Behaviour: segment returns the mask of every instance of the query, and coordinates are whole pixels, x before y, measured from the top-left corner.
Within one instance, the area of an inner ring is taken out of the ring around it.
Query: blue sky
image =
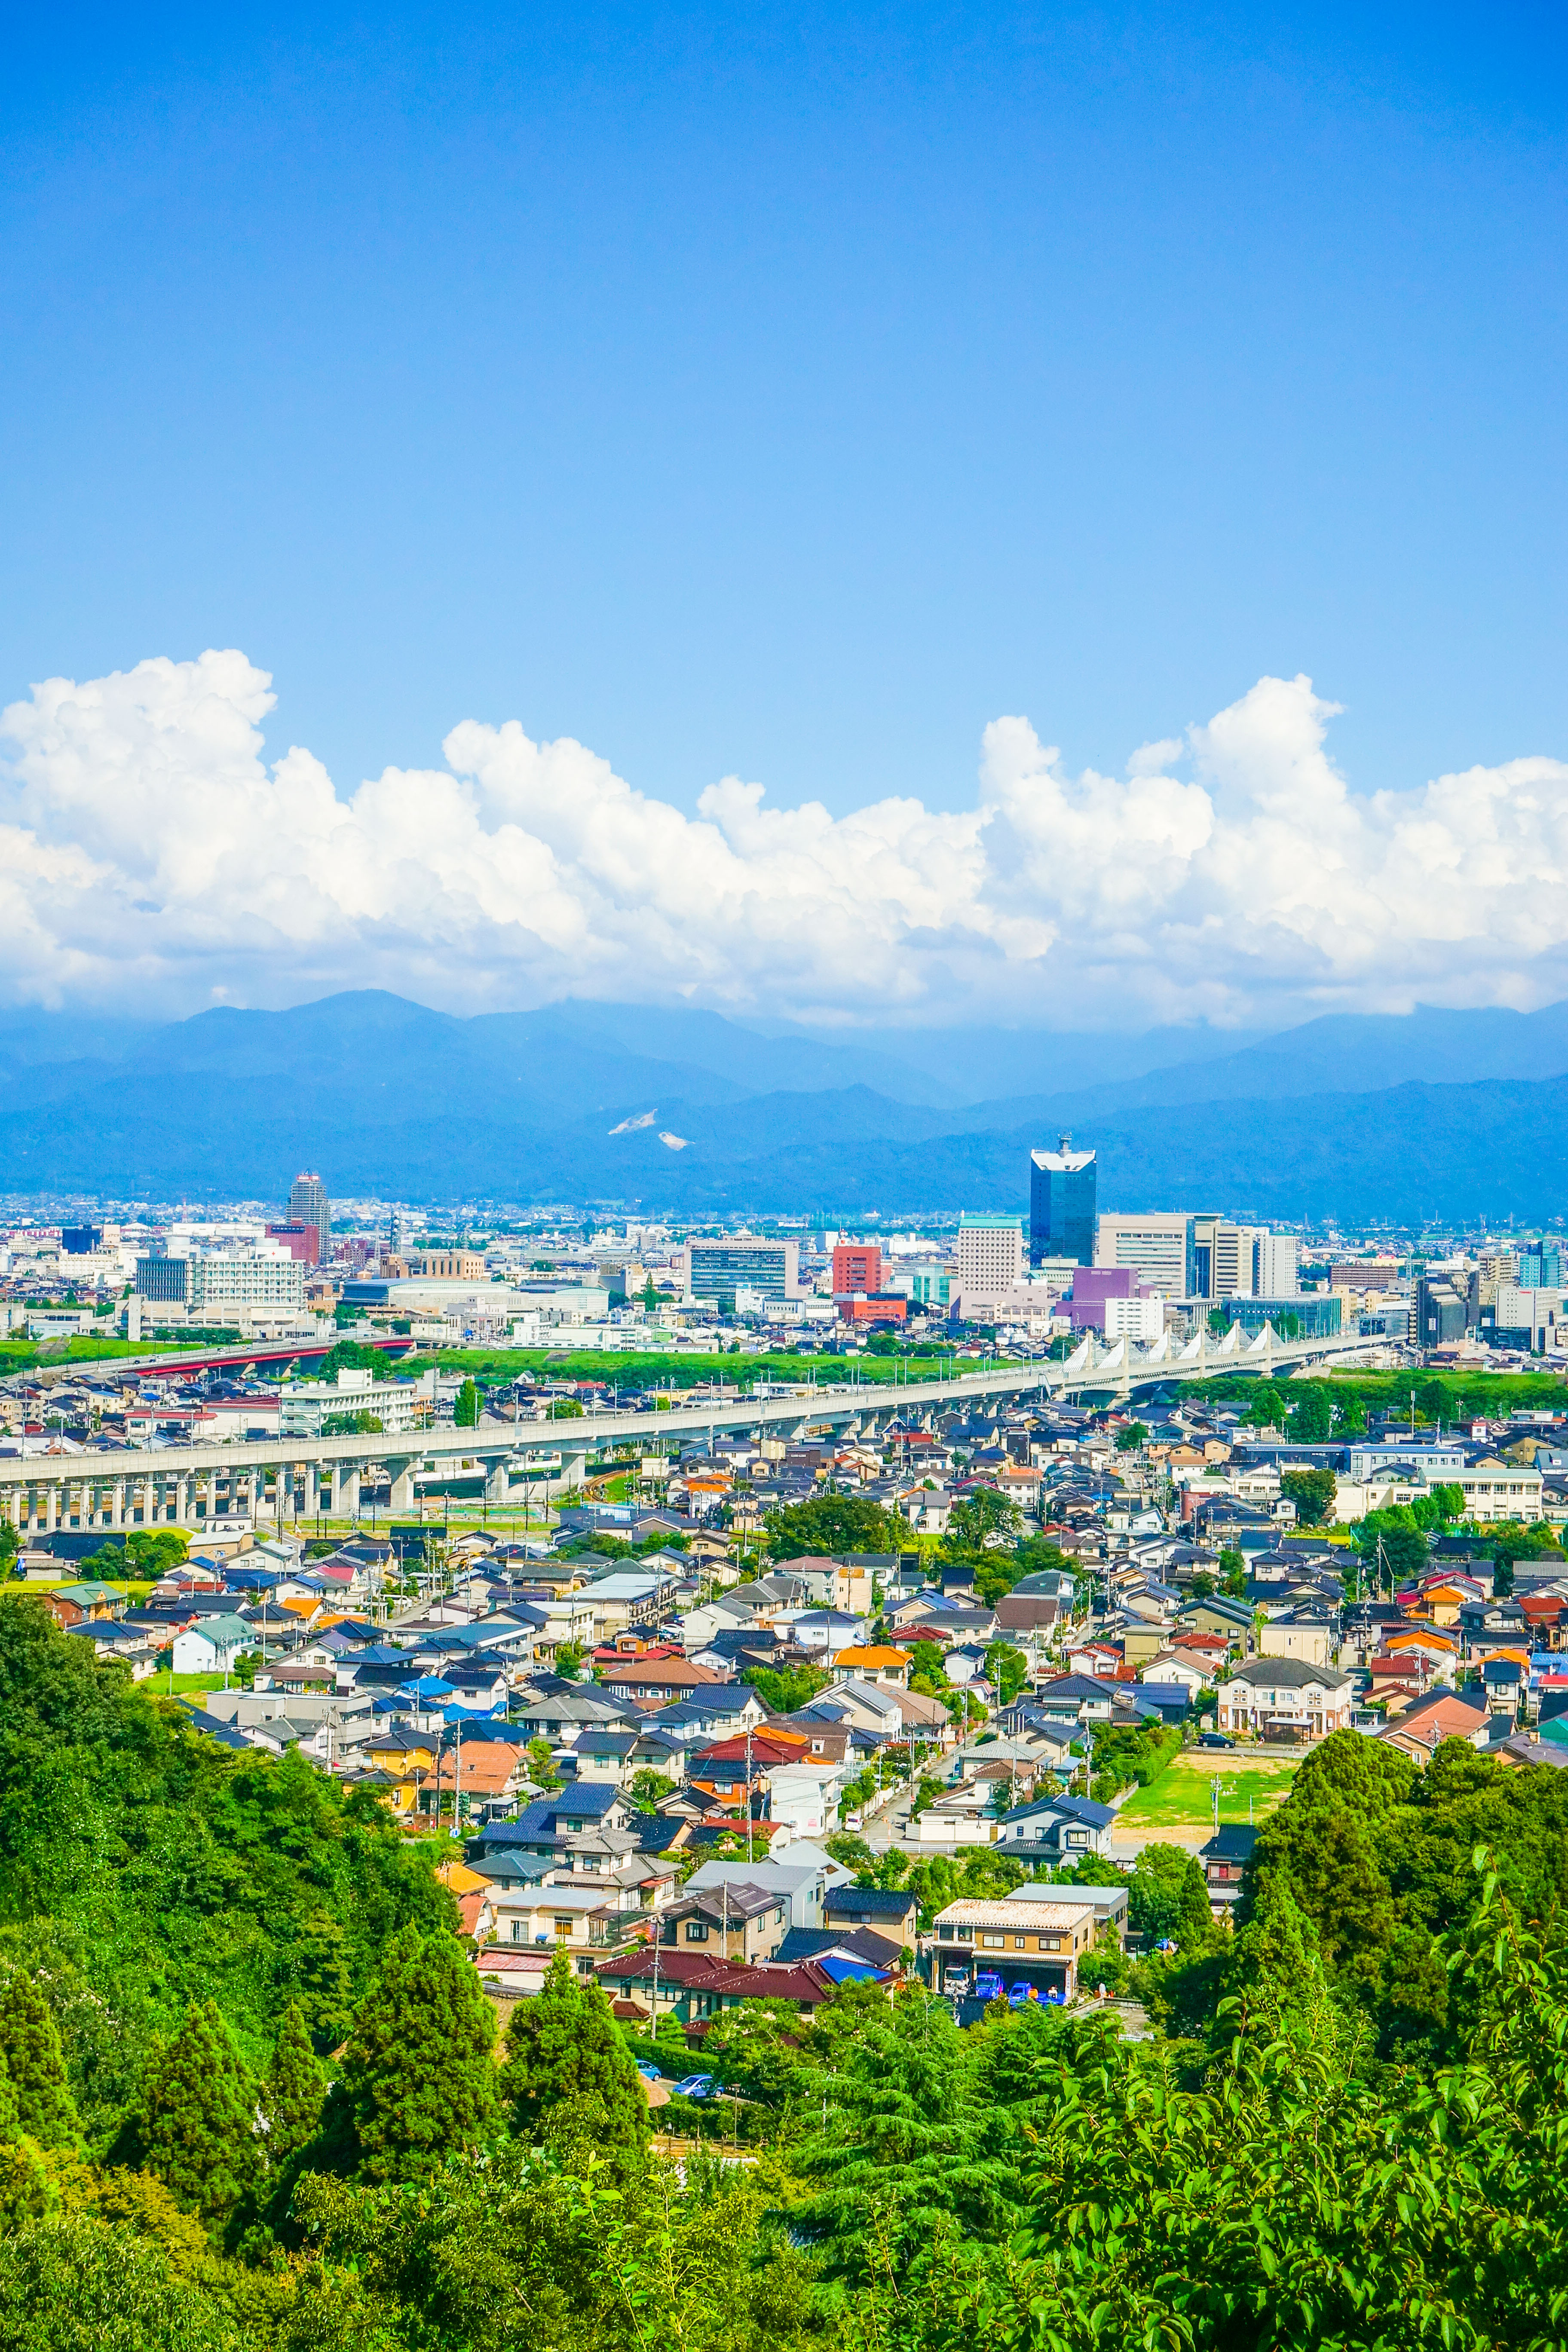
[[[639,786],[680,803],[729,770],[842,810],[890,790],[966,802],[985,720],[1019,710],[1074,761],[1117,769],[1138,742],[1205,718],[1266,672],[1306,672],[1346,709],[1334,747],[1359,789],[1415,784],[1442,768],[1568,748],[1564,630],[1563,16],[1555,9],[585,9],[291,14],[284,9],[17,18],[5,108],[4,689],[236,644],[278,680],[269,740],[308,742],[346,784],[392,761],[432,760],[445,729],[466,715],[581,736]]]
[[[126,983],[163,1004],[280,999],[400,969],[398,940],[432,947],[426,993],[467,1002],[481,980],[445,972],[438,943],[462,930],[477,974],[497,950],[466,924],[500,824],[529,823],[566,911],[505,983],[519,1002],[571,987],[796,1011],[1023,1008],[1020,1018],[1261,1020],[1332,1004],[1536,1001],[1568,983],[1554,914],[1568,871],[1563,15],[1542,7],[577,9],[122,12],[15,20],[0,122],[7,341],[0,384],[0,696],[232,646],[275,680],[274,710],[243,668],[222,673],[225,719],[310,749],[346,797],[388,765],[434,771],[458,720],[580,739],[635,790],[686,814],[725,775],[762,783],[771,810],[819,799],[841,820],[902,794],[933,815],[973,810],[984,730],[1016,713],[1039,737],[986,738],[986,774],[1032,842],[1033,900],[1002,904],[1017,865],[991,826],[987,872],[956,914],[935,885],[968,855],[963,826],[913,839],[879,963],[794,969],[788,940],[856,927],[854,823],[795,898],[797,841],[752,856],[740,803],[725,817],[735,942],[757,934],[753,887],[781,913],[776,953],[680,961],[679,873],[633,950],[627,895],[548,821],[592,781],[476,752],[494,803],[440,907],[421,917],[382,870],[296,928],[221,952],[256,909],[169,872],[215,808],[203,875],[287,826],[295,867],[327,874],[340,816],[258,808],[260,768],[211,769],[209,674],[181,668],[174,700],[185,798],[159,802],[142,688],[71,742],[30,704],[3,808],[38,846],[34,906],[62,888],[60,855],[96,859],[69,919],[0,973],[0,992],[50,1001]],[[1481,763],[1502,781],[1441,812],[1427,869],[1376,812],[1343,852],[1361,909],[1295,904],[1335,792],[1326,758],[1365,796]],[[1119,813],[1079,776],[1229,711],[1226,726],[1163,752],[1171,781]],[[1218,987],[1194,940],[1262,916]],[[1268,834],[1269,779],[1285,761],[1299,822],[1287,851]],[[1109,880],[1088,911],[1059,903],[1083,842]],[[1306,673],[1335,717],[1306,698],[1246,702],[1259,679]],[[1116,870],[1154,866],[1169,853],[1142,909],[1113,906]],[[180,944],[175,964],[129,940],[144,915]],[[1495,896],[1472,921],[1464,887],[1484,856]],[[114,829],[161,806],[145,857]],[[1546,891],[1521,944],[1513,890]],[[364,951],[337,963],[320,943],[347,927]],[[1160,921],[1159,974],[1130,973]],[[1227,792],[1247,818],[1216,850]],[[599,946],[573,961],[590,898]],[[543,887],[522,856],[514,907]]]

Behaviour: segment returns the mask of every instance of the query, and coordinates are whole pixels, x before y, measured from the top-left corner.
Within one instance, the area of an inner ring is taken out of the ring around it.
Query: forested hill
[[[216,2001],[247,2063],[264,2065],[284,2006],[297,2000],[319,2050],[340,2043],[386,1943],[402,1927],[450,1927],[456,1913],[426,1862],[411,1855],[372,1796],[343,1790],[301,1758],[240,1754],[205,1738],[79,1640],[58,1633],[37,1602],[0,1600],[0,1949],[47,1979],[67,2038],[78,2108],[89,2143],[110,2130],[130,2099],[154,2040],[174,2033],[192,2002]]]
[[[970,2030],[921,1990],[850,1984],[810,2017],[780,2001],[744,2004],[701,2029],[702,2057],[740,2096],[716,2112],[672,2100],[662,2119],[709,2142],[679,2168],[652,2152],[636,2051],[677,2072],[691,2056],[676,2029],[637,2045],[563,1954],[501,2036],[437,1885],[374,1815],[304,1766],[237,1757],[185,1728],[22,1598],[0,1607],[0,2352],[1554,2352],[1568,2345],[1568,1965],[1563,1936],[1568,1776],[1445,1747],[1424,1772],[1388,1748],[1341,1733],[1310,1756],[1260,1838],[1237,1932],[1212,1920],[1200,1872],[1180,1850],[1153,1848],[1134,1874],[1133,1901],[1169,1948],[1134,1961],[1102,1945],[1088,1971],[1142,2003],[1151,2038],[1124,2039],[1114,2009],[993,2008]],[[938,1865],[858,1853],[868,1877],[916,1876],[928,1906],[956,1883],[1003,1893],[1024,1866],[987,1847]]]

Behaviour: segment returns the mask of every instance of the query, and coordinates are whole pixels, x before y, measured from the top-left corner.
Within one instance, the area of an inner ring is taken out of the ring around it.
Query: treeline
[[[1341,1734],[1311,1756],[1261,1836],[1236,1932],[1214,1923],[1192,1858],[1155,1849],[1131,1875],[1135,1925],[1157,1948],[1130,1966],[1096,1952],[1085,1972],[1139,2000],[1156,2030],[1132,2040],[1111,2002],[1070,2011],[997,2005],[967,2032],[922,1991],[849,1986],[809,2018],[786,2003],[750,2002],[709,2025],[700,2059],[741,2097],[717,2103],[704,2144],[678,2167],[653,2152],[652,2124],[696,2120],[679,2102],[650,2117],[627,2038],[600,1990],[557,1959],[542,1993],[498,2024],[427,1864],[307,1768],[241,1758],[191,1733],[24,1601],[0,1603],[0,2352],[1395,2352],[1424,2344],[1489,2352],[1568,2345],[1568,2207],[1561,2185],[1568,2089],[1568,1984],[1559,1923],[1567,1827],[1562,1776],[1445,1748],[1424,1774],[1390,1750]],[[1005,1892],[1017,1864],[984,1853],[908,1868],[927,1908],[963,1892]],[[695,2059],[669,2024],[643,2043],[669,2074]]]

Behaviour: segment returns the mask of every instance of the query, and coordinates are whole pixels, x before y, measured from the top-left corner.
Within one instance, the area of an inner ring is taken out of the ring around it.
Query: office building
[[[740,1289],[751,1291],[767,1302],[795,1300],[801,1297],[798,1271],[798,1241],[725,1237],[721,1240],[688,1242],[676,1255],[675,1263],[682,1298],[691,1303],[714,1302],[733,1298]]]
[[[288,1250],[289,1255],[303,1265],[314,1265],[320,1262],[320,1238],[317,1227],[312,1223],[281,1223],[268,1224],[266,1229],[267,1239],[280,1244]]]
[[[1207,1287],[1199,1292],[1194,1279],[1194,1217],[1180,1213],[1151,1213],[1139,1215],[1102,1215],[1098,1218],[1094,1262],[1097,1266],[1128,1267],[1136,1273],[1141,1284],[1170,1300],[1208,1295]]]
[[[1517,1286],[1522,1289],[1554,1289],[1562,1287],[1562,1250],[1558,1242],[1545,1239],[1523,1244],[1519,1250]]]
[[[907,1296],[913,1305],[923,1309],[947,1307],[952,1300],[951,1272],[947,1260],[935,1258],[913,1260],[905,1257],[896,1262],[887,1277],[887,1289]]]
[[[1103,1302],[1104,1331],[1109,1342],[1122,1339],[1142,1345],[1152,1344],[1163,1336],[1165,1327],[1164,1301],[1154,1295],[1142,1294],[1131,1297],[1110,1297]]]
[[[1556,1341],[1558,1331],[1565,1320],[1563,1293],[1555,1288],[1528,1287],[1521,1284],[1505,1283],[1499,1286],[1495,1307],[1480,1309],[1479,1319],[1482,1334],[1497,1345],[1543,1353]]]
[[[96,1225],[81,1225],[62,1227],[60,1245],[62,1255],[89,1255],[100,1247],[104,1238],[104,1227]]]
[[[952,1285],[961,1292],[994,1296],[1010,1290],[1024,1280],[1023,1239],[1020,1220],[1015,1215],[962,1213],[954,1253]]]
[[[481,1253],[459,1249],[416,1252],[412,1259],[412,1271],[416,1276],[437,1279],[468,1282],[483,1280],[486,1275],[486,1260]]]
[[[1300,1292],[1300,1242],[1298,1236],[1258,1228],[1251,1236],[1251,1294],[1276,1299],[1296,1297]]]
[[[325,1189],[318,1174],[311,1172],[303,1172],[296,1177],[290,1190],[287,1222],[291,1225],[307,1224],[315,1226],[318,1236],[318,1260],[324,1261],[329,1254],[331,1239],[331,1218],[330,1204]]]
[[[152,1303],[185,1306],[189,1297],[189,1273],[192,1261],[186,1256],[149,1255],[137,1257],[133,1289],[138,1297]]]
[[[870,1296],[881,1292],[883,1280],[883,1264],[881,1247],[876,1244],[840,1242],[834,1247],[832,1260],[832,1286],[835,1297],[840,1298],[860,1294]]]
[[[1462,1272],[1447,1276],[1433,1271],[1417,1281],[1412,1304],[1410,1337],[1414,1344],[1426,1349],[1460,1342],[1479,1318],[1479,1276],[1468,1277]]]
[[[1073,1152],[1070,1134],[1061,1134],[1056,1152],[1039,1149],[1031,1152],[1029,1245],[1030,1263],[1037,1266],[1049,1258],[1068,1259],[1088,1266],[1094,1259],[1097,1174],[1095,1152]]]
[[[1223,1312],[1226,1326],[1237,1322],[1247,1337],[1256,1336],[1268,1322],[1278,1337],[1310,1339],[1338,1337],[1342,1328],[1343,1294],[1338,1293],[1317,1293],[1282,1298],[1237,1297],[1225,1302]]]

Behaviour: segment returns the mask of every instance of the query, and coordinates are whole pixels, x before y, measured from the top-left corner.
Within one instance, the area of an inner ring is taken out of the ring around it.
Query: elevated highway
[[[1145,1349],[1089,1338],[1065,1361],[997,1363],[934,1381],[802,1388],[788,1394],[717,1399],[656,1412],[628,1410],[474,1429],[438,1428],[328,1437],[281,1437],[211,1445],[101,1450],[78,1454],[0,1455],[0,1515],[22,1531],[100,1528],[108,1533],[163,1524],[198,1528],[230,1517],[279,1519],[355,1517],[363,1483],[388,1481],[393,1512],[414,1511],[419,1476],[482,1475],[488,1501],[502,1504],[517,1484],[536,1499],[582,1485],[591,1456],[627,1446],[651,1452],[710,1444],[719,1434],[770,1433],[796,1442],[812,1432],[879,1433],[894,1418],[927,1425],[948,1412],[1089,1395],[1127,1400],[1154,1386],[1205,1380],[1229,1370],[1291,1377],[1318,1364],[1365,1356],[1370,1343],[1352,1338],[1280,1340],[1268,1327],[1249,1342],[1236,1325],[1222,1339],[1205,1332],[1184,1344],[1165,1338]]]

